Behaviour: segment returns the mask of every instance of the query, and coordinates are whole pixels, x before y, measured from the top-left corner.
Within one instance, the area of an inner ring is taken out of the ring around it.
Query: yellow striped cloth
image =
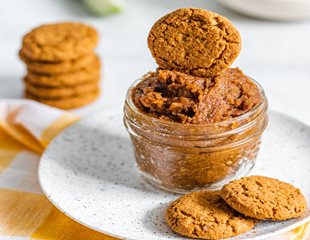
[[[40,155],[51,140],[60,132],[65,128],[79,119],[76,115],[53,108],[28,100],[1,100],[0,103],[0,239],[71,239],[76,240],[81,239],[86,240],[90,239],[107,240],[111,240],[115,238],[102,234],[87,228],[70,219],[54,207],[43,194],[40,189],[37,178],[37,168]],[[284,240],[288,239],[301,240],[310,239],[308,223],[285,234],[272,238],[275,240]]]

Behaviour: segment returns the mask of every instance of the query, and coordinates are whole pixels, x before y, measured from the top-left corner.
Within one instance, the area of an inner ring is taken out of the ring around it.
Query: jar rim
[[[143,76],[135,81],[129,88],[127,92],[125,101],[135,113],[136,114],[143,118],[151,121],[156,124],[160,124],[161,126],[172,127],[193,128],[199,128],[209,126],[219,127],[224,126],[240,121],[242,121],[250,117],[262,109],[267,108],[268,104],[268,101],[264,90],[260,84],[252,78],[248,76],[247,77],[253,81],[258,88],[262,96],[262,101],[247,112],[237,117],[236,117],[222,121],[213,123],[201,123],[203,124],[183,123],[175,122],[164,120],[150,116],[139,109],[134,103],[131,96],[132,90],[143,80]]]

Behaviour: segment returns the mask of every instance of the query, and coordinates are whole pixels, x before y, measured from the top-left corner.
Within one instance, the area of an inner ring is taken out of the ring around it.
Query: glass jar
[[[138,109],[133,102],[132,97],[132,89],[142,80],[140,79],[130,87],[127,93],[124,109],[124,123],[130,135],[134,147],[135,157],[138,168],[145,179],[152,184],[160,188],[177,193],[186,193],[194,190],[207,189],[217,189],[227,182],[240,177],[247,175],[254,166],[257,154],[258,153],[262,134],[266,127],[268,122],[268,117],[267,113],[268,103],[263,90],[259,84],[254,81],[262,94],[262,102],[248,112],[238,117],[212,124],[185,124],[158,119],[150,116]]]

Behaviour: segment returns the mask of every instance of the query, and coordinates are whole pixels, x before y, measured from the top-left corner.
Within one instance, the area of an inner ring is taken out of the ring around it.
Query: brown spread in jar
[[[162,70],[148,74],[132,88],[128,96],[140,115],[138,115],[125,106],[125,112],[134,124],[127,123],[134,133],[131,137],[134,145],[137,164],[142,173],[149,179],[153,179],[155,184],[166,189],[179,192],[202,188],[224,181],[236,175],[241,168],[252,168],[259,147],[261,134],[267,125],[265,98],[260,87],[240,70],[236,68],[226,70],[222,75],[212,78],[195,77],[187,74],[174,71]],[[242,116],[261,104],[261,106],[245,119],[239,120],[238,116]],[[222,122],[229,122],[222,126]],[[233,133],[228,132],[235,129]]]
[[[232,68],[227,70],[219,76],[212,78],[197,77],[183,73],[167,70],[159,70],[155,73],[149,73],[144,78],[135,88],[132,93],[132,97],[135,104],[139,109],[153,117],[176,122],[198,124],[209,124],[222,121],[239,116],[245,113],[261,102],[262,98],[261,94],[255,83],[245,76],[242,71],[237,68]]]

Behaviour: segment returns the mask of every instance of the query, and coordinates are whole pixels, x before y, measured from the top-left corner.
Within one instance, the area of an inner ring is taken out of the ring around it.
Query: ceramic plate
[[[109,110],[109,113],[101,112],[80,121],[60,134],[49,146],[42,157],[39,168],[39,179],[42,189],[52,203],[68,216],[84,225],[103,233],[122,238],[135,240],[146,239],[151,240],[184,239],[178,235],[174,234],[166,225],[163,217],[165,209],[170,202],[178,197],[178,195],[160,191],[144,182],[135,168],[135,163],[132,149],[129,138],[122,122],[122,113]],[[263,142],[256,165],[251,173],[274,177],[291,183],[302,189],[310,205],[310,128],[300,122],[282,114],[271,112],[270,117],[270,123],[264,135]],[[251,231],[243,235],[238,236],[238,239],[262,239],[272,235],[287,231],[305,222],[310,219],[310,210],[301,218],[283,222],[263,222],[259,224]]]

